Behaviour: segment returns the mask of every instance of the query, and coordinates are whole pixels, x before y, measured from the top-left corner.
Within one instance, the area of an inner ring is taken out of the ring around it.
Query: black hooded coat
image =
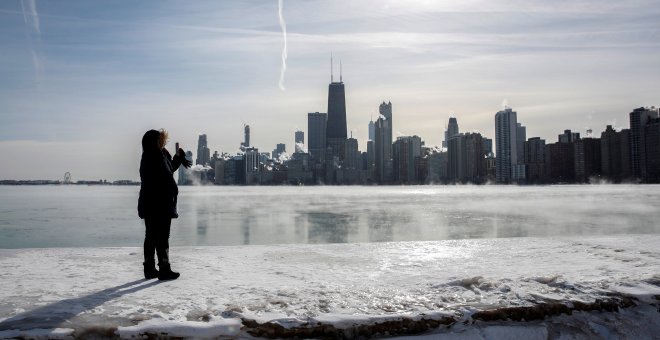
[[[177,170],[181,163],[179,156],[175,155],[173,159],[167,150],[158,148],[158,141],[161,133],[155,130],[150,130],[143,135],[142,144],[143,151],[140,166],[140,170],[141,185],[138,202],[138,214],[141,219],[158,219],[177,218],[177,202],[178,188],[173,176],[173,172]]]

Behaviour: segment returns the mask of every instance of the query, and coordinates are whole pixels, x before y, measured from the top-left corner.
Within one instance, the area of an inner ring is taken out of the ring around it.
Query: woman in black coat
[[[146,228],[144,244],[144,271],[145,279],[157,278],[161,280],[176,279],[180,274],[171,270],[169,259],[169,239],[171,219],[179,217],[176,209],[178,188],[172,174],[181,166],[190,167],[192,163],[185,158],[185,152],[179,148],[173,159],[164,147],[168,138],[167,132],[161,129],[160,131],[150,130],[145,133],[142,140],[143,151],[140,166],[141,187],[138,202],[138,214],[140,218],[144,219]],[[159,270],[155,269],[154,253],[157,253]]]

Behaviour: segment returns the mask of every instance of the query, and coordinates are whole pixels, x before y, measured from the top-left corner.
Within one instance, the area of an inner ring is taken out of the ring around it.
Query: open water
[[[473,238],[581,236],[627,234],[660,234],[660,186],[646,185],[576,185],[572,186],[359,186],[259,187],[180,187],[179,206],[180,217],[173,222],[170,242],[172,246],[304,243],[333,243],[457,239]],[[141,246],[145,227],[136,210],[139,187],[103,186],[0,186],[0,248]]]

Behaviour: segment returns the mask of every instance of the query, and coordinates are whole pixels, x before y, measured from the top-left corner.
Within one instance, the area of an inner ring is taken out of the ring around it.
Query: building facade
[[[496,113],[495,118],[496,152],[496,180],[501,183],[510,183],[512,180],[512,170],[514,165],[518,164],[518,156],[517,145],[518,141],[517,134],[518,129],[517,120],[517,113],[508,107],[503,110]]]
[[[312,164],[321,164],[325,161],[326,141],[327,114],[325,113],[313,112],[315,113],[308,113],[308,142],[307,144]]]
[[[204,166],[209,164],[210,162],[210,149],[208,148],[207,135],[205,134],[201,134],[203,135],[199,135],[198,141],[197,154],[197,158],[195,164],[202,165]]]
[[[654,118],[658,118],[658,110],[654,107],[641,107],[633,110],[629,115],[630,124],[631,144],[631,162],[632,175],[636,178],[642,180],[646,180],[647,174],[646,160],[647,156],[646,150],[645,131],[645,127],[649,121]]]
[[[393,161],[393,176],[395,182],[405,184],[412,184],[418,182],[417,173],[415,167],[415,160],[421,157],[422,142],[420,136],[403,136],[397,138],[392,147]]]
[[[387,103],[383,102],[379,107],[380,116],[375,123],[375,139],[374,143],[375,153],[375,169],[376,181],[383,183],[391,182],[393,178],[392,141],[392,106],[391,102]]]
[[[615,182],[620,182],[628,179],[632,176],[630,150],[630,129],[624,129],[619,132],[615,131],[611,125],[607,125],[606,130],[601,133],[600,143],[601,151],[601,170],[604,177],[609,180]]]
[[[345,145],[347,137],[346,108],[344,83],[341,80],[340,82],[331,82],[329,85],[326,136],[326,147],[332,154],[335,157],[342,161],[345,156]]]

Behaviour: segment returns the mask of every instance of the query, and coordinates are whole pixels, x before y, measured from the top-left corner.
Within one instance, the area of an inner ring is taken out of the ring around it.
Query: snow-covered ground
[[[660,235],[623,235],[618,236],[579,238],[523,238],[346,244],[203,247],[178,247],[171,249],[173,268],[182,273],[181,279],[173,281],[142,280],[142,248],[69,248],[0,250],[0,337],[63,337],[91,335],[137,337],[148,333],[173,336],[215,337],[220,336],[296,336],[307,337],[416,335],[446,338],[569,338],[592,337],[654,338],[660,334]]]

